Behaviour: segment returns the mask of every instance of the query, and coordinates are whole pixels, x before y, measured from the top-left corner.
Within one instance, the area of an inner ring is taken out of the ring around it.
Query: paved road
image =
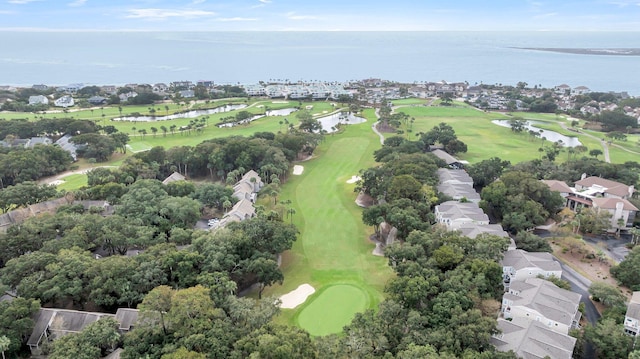
[[[615,264],[617,264],[624,260],[630,250],[625,246],[631,242],[631,236],[628,234],[623,234],[618,238],[610,236],[608,237],[604,237],[598,236],[594,237],[583,235],[583,238],[586,243],[596,250],[602,250],[608,257],[612,259]],[[604,248],[597,244],[605,244]]]
[[[600,317],[599,313],[589,298],[588,290],[591,284],[591,281],[578,273],[567,265],[555,258],[561,265],[562,271],[563,269],[562,279],[566,280],[570,283],[572,291],[582,295],[581,302],[585,304],[584,316],[591,325],[595,325]],[[595,348],[590,343],[586,342],[585,343],[583,359],[596,359]]]
[[[377,134],[379,136],[381,145],[384,145],[384,141],[385,139],[383,135],[377,130],[376,125],[379,121],[380,118],[378,109],[376,109],[375,112],[375,114],[378,119],[378,121],[377,121],[372,124],[372,128],[373,132]]]
[[[605,162],[609,163],[611,162],[609,152],[609,148],[607,142],[597,137],[579,130],[575,132],[580,134],[591,138],[600,141],[601,144],[603,148],[603,153]],[[562,121],[557,122],[559,123],[562,128],[566,130],[568,129],[567,124]],[[578,120],[573,118],[572,118],[568,118],[568,120]]]

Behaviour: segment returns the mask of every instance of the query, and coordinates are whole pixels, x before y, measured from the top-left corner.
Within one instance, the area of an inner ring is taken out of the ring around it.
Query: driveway
[[[591,325],[596,325],[597,321],[600,317],[600,315],[595,306],[589,298],[589,294],[588,290],[591,284],[591,281],[578,273],[554,257],[554,259],[560,263],[563,272],[562,279],[567,280],[571,286],[571,291],[581,295],[581,302],[585,304],[584,317]],[[595,349],[589,342],[585,342],[583,357],[585,359],[596,359]]]

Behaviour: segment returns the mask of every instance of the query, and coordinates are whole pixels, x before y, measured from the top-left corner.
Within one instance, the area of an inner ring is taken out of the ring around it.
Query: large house
[[[70,107],[75,105],[74,100],[71,96],[67,95],[66,95],[59,98],[54,101],[54,105],[58,107],[63,107],[65,108]]]
[[[49,103],[49,101],[47,97],[42,95],[36,95],[34,96],[30,96],[28,101],[29,103],[29,105],[41,105],[39,104],[48,105]]]
[[[630,301],[627,307],[627,311],[625,315],[624,328],[626,333],[632,336],[636,337],[640,336],[640,291],[634,292]]]
[[[539,276],[546,278],[553,276],[561,279],[562,273],[562,269],[560,265],[553,257],[550,253],[542,252],[535,252],[531,253],[521,249],[518,249],[505,252],[504,256],[501,262],[503,270],[503,277],[505,289],[508,291],[511,281],[522,281],[531,278],[535,278]]]
[[[70,154],[74,161],[78,160],[77,159],[77,145],[72,142],[69,140],[73,137],[69,134],[65,134],[65,135],[58,139],[54,144],[59,146]]]
[[[509,238],[508,233],[504,230],[500,224],[485,224],[469,223],[465,223],[457,229],[462,235],[473,239],[479,236],[484,234],[488,235],[492,235],[505,238]]]
[[[557,333],[568,334],[569,330],[577,327],[582,314],[578,311],[581,295],[558,287],[549,281],[538,278],[530,278],[523,281],[512,281],[509,290],[504,294],[502,302],[501,313],[505,319],[518,318],[538,322]]]
[[[459,169],[449,169],[439,168],[437,171],[440,183],[460,184],[464,184],[473,187],[473,180],[469,174],[465,170]]]
[[[454,200],[461,200],[465,199],[468,201],[477,203],[480,202],[480,195],[475,191],[473,187],[465,184],[447,183],[442,183],[437,186],[437,190],[442,193],[450,197]]]
[[[501,333],[492,336],[491,341],[498,351],[505,352],[511,351],[515,352],[518,357],[523,358],[571,359],[576,342],[576,339],[566,334],[556,332],[550,329],[540,322],[534,321],[530,321],[520,318],[514,318],[510,321],[500,318],[499,317],[497,326]]]
[[[445,226],[450,230],[456,230],[461,228],[465,224],[476,224],[489,225],[489,218],[477,204],[472,202],[467,202],[463,203],[456,201],[447,201],[435,206],[435,216],[437,222]]]
[[[460,169],[464,167],[464,163],[461,161],[457,159],[445,151],[440,149],[435,149],[430,152],[434,155],[445,162],[450,168],[455,169]]]
[[[573,211],[578,211],[582,208],[593,208],[599,211],[608,211],[611,215],[609,230],[612,231],[624,230],[632,227],[638,208],[628,201],[635,191],[634,186],[630,186],[614,181],[594,176],[588,177],[584,173],[580,180],[576,182],[574,188],[570,187],[561,181],[543,181],[548,185],[550,189],[559,192],[566,200],[566,206]]]
[[[40,355],[41,351],[41,347],[45,342],[55,340],[66,335],[80,332],[90,324],[95,322],[103,318],[113,318],[120,323],[119,330],[123,332],[130,331],[137,321],[138,315],[138,311],[134,309],[121,308],[114,314],[95,312],[88,312],[72,310],[49,308],[42,308],[35,314],[34,321],[35,325],[31,335],[27,342],[33,355]]]
[[[257,194],[264,185],[258,173],[253,170],[249,170],[233,187],[234,191],[233,196],[239,200],[221,220],[217,227],[224,227],[229,223],[243,221],[255,217],[256,213],[254,205],[257,195]]]

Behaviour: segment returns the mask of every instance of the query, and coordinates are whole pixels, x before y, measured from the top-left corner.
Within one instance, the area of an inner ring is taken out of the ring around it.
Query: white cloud
[[[165,19],[174,17],[181,18],[188,18],[203,17],[212,16],[216,14],[213,12],[201,10],[183,9],[170,9],[148,8],[143,9],[130,9],[128,15],[125,16],[128,18],[157,19]]]
[[[298,15],[293,12],[290,12],[286,14],[286,17],[291,20],[315,20],[320,18],[315,16],[309,15]]]
[[[68,2],[68,6],[75,7],[83,6],[87,1],[88,0],[76,0],[69,3]]]
[[[220,18],[216,19],[217,21],[226,22],[233,22],[252,21],[256,21],[259,19],[255,18],[249,18],[237,17],[234,17],[230,18]]]
[[[11,4],[27,4],[33,2],[40,1],[42,0],[8,0],[7,2]]]
[[[617,6],[622,8],[627,6],[632,5],[640,6],[640,1],[634,0],[619,0],[615,1],[609,1],[608,4]]]
[[[268,4],[272,2],[271,0],[257,0],[261,3],[264,4]]]
[[[540,14],[532,17],[535,19],[545,18],[554,17],[558,15],[558,13],[554,12],[553,12],[551,13]]]
[[[192,5],[196,5],[202,3],[203,3],[207,0],[193,0],[192,3]]]

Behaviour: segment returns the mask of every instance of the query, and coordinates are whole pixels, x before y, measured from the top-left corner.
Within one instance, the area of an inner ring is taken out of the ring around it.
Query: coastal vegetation
[[[421,99],[398,100],[380,114],[386,128],[384,147],[370,127],[377,119],[374,109],[356,109],[368,122],[338,126],[336,135],[319,135],[317,118],[334,110],[347,111],[348,105],[325,102],[270,101],[238,99],[205,104],[212,107],[232,103],[247,107],[191,119],[137,122],[111,120],[135,112],[145,116],[184,111],[204,103],[158,105],[146,108],[122,105],[66,113],[64,119],[50,117],[0,121],[0,130],[11,134],[19,123],[26,137],[44,134],[36,128],[46,123],[87,126],[77,141],[86,145],[79,166],[93,166],[89,158],[108,166],[65,178],[64,194],[75,200],[105,200],[118,207],[106,217],[99,207],[62,206],[55,214],[32,218],[0,236],[0,282],[30,300],[3,304],[0,325],[9,332],[10,353],[17,352],[30,324],[27,319],[41,305],[112,311],[122,306],[139,308],[146,324],[121,337],[111,323],[99,321],[81,334],[55,343],[48,349],[52,357],[67,357],[74,347],[95,358],[117,343],[125,348],[122,357],[243,357],[279,353],[292,357],[471,357],[512,358],[511,353],[495,353],[488,340],[495,331],[495,309],[501,293],[501,269],[497,263],[508,242],[488,235],[473,240],[434,228],[433,206],[447,199],[436,191],[436,169],[445,164],[424,151],[432,145],[441,146],[470,163],[468,169],[482,193],[483,206],[515,234],[517,247],[548,250],[548,242],[529,236],[526,230],[557,214],[560,200],[537,180],[549,178],[575,181],[582,173],[597,174],[629,184],[637,183],[638,165],[626,160],[633,155],[633,133],[609,137],[609,164],[588,153],[603,148],[601,142],[587,135],[606,138],[604,134],[583,129],[583,120],[575,126],[557,114],[485,112],[453,100],[431,107]],[[257,200],[257,217],[213,233],[194,229],[196,220],[214,214],[222,216],[234,201],[229,187],[251,168],[259,173],[266,185]],[[9,187],[0,192],[0,202],[5,211],[56,197],[52,186],[39,186],[30,181],[71,168],[70,159],[46,174],[26,172],[3,178]],[[585,148],[571,150],[537,135],[493,124],[493,120],[515,120],[541,120],[540,129],[578,137]],[[296,288],[301,283],[311,284],[317,291],[295,309],[279,309],[277,297]],[[397,242],[387,247],[383,257],[371,255],[383,221],[398,230]],[[266,116],[249,123],[227,127],[215,126],[231,117],[265,114],[269,110],[295,108],[288,116]],[[619,278],[632,284],[636,250],[617,270]],[[195,181],[162,185],[158,182],[175,171]],[[355,202],[357,192],[370,196],[375,204],[363,210]],[[293,162],[305,167],[303,175],[289,175]],[[235,297],[239,292],[258,284],[244,299]],[[105,256],[98,261],[91,256],[97,248]],[[68,130],[55,128],[46,133],[61,135]],[[135,257],[122,256],[132,249],[141,252]],[[6,150],[7,156],[27,151]],[[359,173],[360,182],[347,182]]]

